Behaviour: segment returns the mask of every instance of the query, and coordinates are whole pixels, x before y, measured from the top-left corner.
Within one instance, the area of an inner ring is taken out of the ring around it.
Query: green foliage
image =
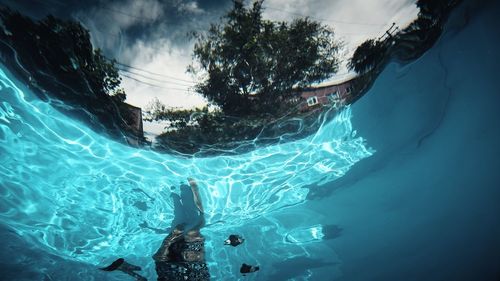
[[[386,54],[387,48],[383,42],[371,39],[362,43],[355,51],[352,58],[348,64],[349,69],[353,70],[360,74],[363,74],[371,70],[375,67],[382,62]]]
[[[235,0],[233,9],[225,16],[223,25],[212,25],[207,35],[199,37],[194,49],[194,58],[198,61],[202,71],[207,74],[205,79],[196,86],[197,90],[211,102],[216,104],[227,114],[235,116],[242,116],[268,114],[274,114],[278,112],[284,98],[291,94],[294,87],[305,87],[328,78],[338,70],[338,60],[336,56],[339,46],[333,39],[333,32],[330,28],[307,18],[295,20],[291,23],[270,21],[262,19],[262,0],[254,2],[253,7],[245,8],[241,2]],[[187,69],[193,72],[194,66]]]
[[[114,60],[108,60],[102,53],[100,49],[97,49],[93,51],[92,59],[89,64],[85,65],[84,69],[90,81],[95,84],[97,88],[101,89],[106,93],[110,95],[117,95],[125,99],[125,92],[120,86],[122,78],[119,75],[118,70],[115,65],[116,61]]]
[[[199,108],[186,110],[188,109],[169,108],[161,102],[156,98],[150,102],[146,109],[144,113],[144,120],[149,121],[157,121],[161,120],[168,121],[170,129],[175,129],[184,128],[188,126],[199,125],[199,122],[207,118],[208,115],[213,115],[213,113],[209,113],[207,107],[200,109]]]
[[[89,31],[78,22],[70,20],[64,20],[51,16],[35,21],[17,12],[11,10],[0,5],[0,21],[4,32],[0,32],[0,40],[14,52],[5,53],[2,62],[17,72],[21,81],[33,88],[35,93],[45,100],[60,100],[54,106],[58,109],[89,124],[92,129],[100,130],[105,129],[110,136],[122,138],[124,134],[142,139],[142,127],[138,123],[139,111],[123,102],[126,96],[124,91],[120,86],[121,81],[115,62],[106,58],[100,50],[95,50],[92,45]]]
[[[416,4],[417,6],[420,10],[420,14],[423,15],[435,15],[441,13],[442,11],[447,5],[448,0],[417,0]]]
[[[92,89],[113,96],[118,100],[125,101],[125,95],[123,88],[120,88],[121,78],[119,75],[115,60],[110,60],[105,57],[100,49],[93,49],[90,40],[90,36],[88,30],[82,27],[80,23],[72,21],[66,21],[50,16],[40,21],[38,31],[39,37],[43,38],[46,43],[39,47],[48,58],[53,62],[72,65],[67,69],[72,69],[76,71],[81,70]]]

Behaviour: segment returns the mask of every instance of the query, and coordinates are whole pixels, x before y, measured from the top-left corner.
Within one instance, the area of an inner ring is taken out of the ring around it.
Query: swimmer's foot
[[[254,266],[243,263],[240,268],[240,273],[241,273],[245,276],[246,274],[255,272],[260,270],[260,267],[258,266]]]
[[[148,280],[144,277],[133,271],[140,271],[141,267],[131,264],[127,262],[122,258],[119,258],[112,263],[108,266],[100,269],[104,271],[113,271],[118,270],[123,272],[135,278],[136,280],[141,281],[146,281]]]
[[[117,269],[125,262],[123,258],[116,259],[113,263],[106,267],[100,269],[104,271],[113,271]]]

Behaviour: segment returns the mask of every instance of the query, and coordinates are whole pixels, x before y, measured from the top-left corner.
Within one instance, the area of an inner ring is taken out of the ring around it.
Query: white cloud
[[[195,1],[190,1],[188,2],[182,2],[178,4],[178,9],[180,12],[184,12],[192,14],[200,14],[204,13],[204,10],[200,8],[197,2]]]
[[[192,85],[194,85],[194,81],[191,76],[186,73],[186,68],[191,62],[191,45],[181,48],[173,46],[169,40],[165,39],[152,42],[137,41],[135,44],[124,50],[121,57],[135,67],[165,76],[153,75],[142,72],[147,78],[135,75],[130,75],[143,82],[137,81],[124,77],[123,84],[127,94],[127,102],[143,108],[155,97],[164,103],[172,107],[176,107],[189,108],[195,106],[199,106],[205,103],[203,98],[192,91]],[[141,73],[140,71],[130,70],[137,73]]]
[[[302,15],[310,16],[314,20],[319,20],[324,24],[328,25],[334,28],[337,38],[344,42],[344,50],[341,51],[340,56],[344,61],[337,76],[325,82],[327,83],[337,80],[342,80],[355,75],[353,73],[349,73],[345,64],[348,58],[350,58],[356,47],[367,39],[380,37],[394,22],[401,28],[405,26],[413,20],[418,15],[418,10],[413,0],[339,0],[335,1],[329,0],[267,0],[263,3],[265,8],[264,17],[275,20],[291,20]]]
[[[91,31],[94,45],[101,48],[112,54],[120,62],[145,70],[151,73],[128,69],[139,74],[122,73],[123,80],[122,84],[127,94],[126,102],[145,109],[149,102],[156,98],[171,107],[190,108],[206,104],[205,100],[199,95],[194,93],[192,89],[194,84],[192,77],[186,73],[187,66],[191,63],[192,50],[194,42],[187,39],[187,33],[206,21],[213,21],[214,15],[205,15],[201,18],[185,18],[177,21],[167,16],[192,15],[199,15],[204,13],[196,1],[173,0],[161,3],[157,0],[145,0],[141,1],[127,0],[123,2],[114,2],[91,8],[84,13],[80,12],[75,17],[81,21]],[[141,36],[148,39],[131,39],[124,35],[128,28],[139,26],[145,29],[146,36]],[[163,125],[145,123],[145,129],[157,134]],[[150,74],[157,73],[165,76]],[[150,27],[146,25],[156,23]]]

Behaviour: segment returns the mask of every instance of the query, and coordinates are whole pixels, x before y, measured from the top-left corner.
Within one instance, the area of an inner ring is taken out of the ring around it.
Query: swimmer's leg
[[[190,185],[192,193],[193,193],[194,202],[198,209],[201,214],[203,215],[204,213],[203,207],[200,195],[199,196],[199,191],[198,186],[195,180],[191,178],[188,178],[188,181]]]
[[[187,178],[190,185],[192,193],[193,193],[193,198],[194,202],[198,209],[200,213],[199,216],[200,216],[199,221],[192,229],[188,235],[193,236],[193,231],[198,233],[199,235],[199,231],[205,224],[204,211],[200,195],[199,196],[199,191],[198,186],[195,180],[191,178]]]

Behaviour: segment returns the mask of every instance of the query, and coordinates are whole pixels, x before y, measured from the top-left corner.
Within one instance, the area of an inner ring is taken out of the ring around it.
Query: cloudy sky
[[[149,102],[155,98],[170,106],[187,108],[202,105],[205,101],[191,90],[195,78],[186,73],[186,68],[192,61],[192,52],[194,41],[188,34],[193,31],[202,32],[208,29],[209,23],[219,22],[220,17],[232,7],[232,0],[33,0],[0,0],[0,2],[38,19],[50,13],[58,17],[79,20],[91,33],[94,46],[101,48],[107,56],[112,57],[122,64],[123,85],[127,94],[127,102],[145,108]],[[298,17],[308,16],[334,28],[337,38],[343,41],[345,46],[341,52],[341,58],[348,58],[356,46],[368,38],[378,37],[395,22],[399,26],[403,27],[416,17],[417,9],[414,4],[415,0],[265,0],[264,5],[264,18],[275,20],[291,20]],[[331,81],[343,79],[352,75],[343,67]],[[248,5],[253,0],[245,0]]]

